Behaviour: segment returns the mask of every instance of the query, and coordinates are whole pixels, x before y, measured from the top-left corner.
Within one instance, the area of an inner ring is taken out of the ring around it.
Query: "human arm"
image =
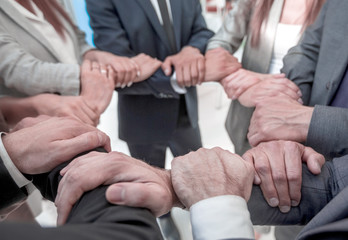
[[[116,9],[113,2],[108,0],[99,3],[92,1],[86,1],[88,13],[89,13],[91,26],[94,32],[94,41],[98,49],[109,52],[118,56],[133,58],[142,52],[134,50],[131,46],[137,46],[138,39],[133,39],[127,31],[122,21],[122,13],[117,11],[127,11],[131,7],[128,5],[137,4],[133,7],[139,8],[138,3],[120,3]],[[161,69],[156,71],[145,81],[133,84],[132,87],[118,88],[117,90],[120,94],[141,95],[154,95],[158,97],[162,94],[169,94],[178,98],[178,95],[172,87],[170,83],[170,78],[166,76]],[[151,51],[144,53],[153,58],[157,57],[155,52]]]
[[[339,157],[347,155],[348,151],[347,147],[348,145],[346,136],[347,136],[348,127],[347,122],[348,117],[348,113],[347,109],[328,106],[315,105],[312,117],[310,122],[306,144],[322,154],[326,157],[330,159]]]
[[[221,47],[223,48],[232,54],[239,48],[244,38],[248,34],[249,28],[249,23],[251,15],[252,10],[253,2],[252,0],[246,0],[244,1],[238,1],[238,3],[234,5],[233,9],[229,12],[224,21],[221,27],[215,35],[208,41],[207,50],[211,50],[212,49]]]
[[[327,3],[323,5],[323,6],[315,22],[310,26],[306,30],[303,34],[301,41],[298,45],[290,49],[287,55],[283,59],[284,65],[280,72],[285,73],[287,78],[293,81],[297,85],[298,85],[303,95],[302,99],[305,105],[308,105],[311,94],[312,86],[314,80],[316,69],[318,62],[321,43],[323,35],[322,36],[323,31],[327,8]]]
[[[243,158],[254,166],[255,170],[255,175],[254,184],[260,185],[260,187],[266,200],[271,207],[279,207],[280,211],[284,213],[289,212],[292,207],[296,207],[300,203],[301,197],[302,171],[302,163],[306,163],[310,172],[315,175],[320,174],[322,165],[326,162],[324,158],[321,154],[317,153],[312,149],[296,142],[284,141],[272,141],[270,142],[264,142],[246,152],[243,156]]]
[[[18,91],[28,95],[34,95],[47,92],[54,93],[59,93],[62,95],[78,95],[80,91],[80,70],[78,64],[65,64],[61,63],[44,61],[40,60],[41,54],[40,52],[34,53],[36,52],[31,53],[22,48],[22,45],[17,40],[7,33],[6,26],[0,25],[0,56],[3,56],[2,61],[0,63],[0,76],[6,87],[10,88],[14,88]]]
[[[298,142],[305,142],[307,138],[310,123],[313,111],[313,107],[304,106],[294,100],[286,98],[268,98],[256,104],[256,108],[251,119],[251,123],[249,127],[248,139],[251,146],[256,146],[261,142],[275,140],[288,140]]]

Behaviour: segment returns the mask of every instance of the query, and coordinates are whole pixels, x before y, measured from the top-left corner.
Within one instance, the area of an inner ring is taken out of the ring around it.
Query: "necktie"
[[[174,30],[169,16],[168,9],[167,5],[166,0],[157,0],[160,10],[163,22],[163,27],[165,31],[171,48],[172,54],[176,53],[177,51],[175,40]]]

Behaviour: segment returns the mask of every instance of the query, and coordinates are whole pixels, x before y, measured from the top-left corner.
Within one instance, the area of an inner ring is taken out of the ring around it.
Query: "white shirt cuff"
[[[194,240],[232,239],[237,238],[254,239],[254,232],[252,223],[250,219],[250,215],[248,210],[246,201],[242,198],[238,196],[229,195],[225,195],[202,200],[191,206],[190,213]]]
[[[6,150],[4,145],[2,141],[2,136],[6,133],[1,132],[0,135],[0,155],[3,162],[5,166],[12,178],[19,188],[26,187],[28,194],[32,193],[35,189],[34,185],[19,171],[12,161]]]
[[[170,79],[170,81],[171,85],[175,92],[179,93],[180,94],[186,94],[187,92],[186,88],[184,87],[180,87],[177,82],[176,75],[176,73],[175,70]]]

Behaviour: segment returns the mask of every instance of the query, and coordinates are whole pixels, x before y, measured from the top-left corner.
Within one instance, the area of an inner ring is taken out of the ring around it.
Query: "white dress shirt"
[[[52,48],[55,52],[59,59],[60,63],[73,64],[77,64],[78,62],[77,56],[75,55],[74,46],[71,38],[68,33],[64,30],[65,39],[60,36],[49,22],[45,20],[44,15],[40,9],[36,5],[36,4],[30,1],[33,8],[35,12],[35,15],[20,4],[14,0],[8,0],[23,16],[27,18],[30,23],[42,34],[50,44]]]
[[[194,240],[204,240],[227,239],[241,238],[248,239],[254,239],[254,232],[252,223],[250,219],[250,215],[248,210],[246,201],[242,198],[238,196],[228,195],[210,198],[203,200],[191,206],[190,213]]]
[[[177,84],[176,75],[176,73],[174,72],[171,77],[170,82],[172,87],[176,92],[180,94],[184,94],[187,92],[185,88],[181,87]],[[158,3],[158,0],[150,0],[157,15],[160,23],[163,25],[163,22],[160,10]],[[166,0],[169,16],[171,21],[173,21],[172,13],[171,8],[170,0]]]
[[[26,187],[28,194],[32,193],[36,188],[35,187],[26,177],[22,174],[14,164],[11,159],[6,150],[2,141],[2,136],[6,134],[4,133],[0,133],[0,155],[3,162],[8,171],[12,178],[19,188]]]

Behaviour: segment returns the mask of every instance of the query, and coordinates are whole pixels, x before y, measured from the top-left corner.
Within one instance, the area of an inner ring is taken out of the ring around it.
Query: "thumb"
[[[321,171],[321,169],[325,162],[325,160],[324,156],[318,153],[311,148],[309,147],[305,147],[302,158],[302,161],[307,163],[308,168],[312,174],[319,174]]]
[[[167,57],[163,63],[161,67],[166,76],[170,76],[172,73],[172,67],[171,69],[172,63],[172,59],[171,57]]]
[[[160,216],[168,212],[172,208],[171,201],[170,202],[171,197],[169,193],[163,188],[159,185],[155,184],[133,183],[117,183],[108,187],[106,194],[106,198],[110,203],[120,205],[124,205],[132,207],[137,207],[146,208],[150,210],[155,216]]]

